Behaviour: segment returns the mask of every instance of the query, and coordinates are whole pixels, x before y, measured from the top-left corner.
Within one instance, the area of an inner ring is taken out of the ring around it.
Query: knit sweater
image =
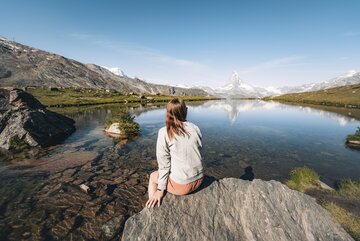
[[[166,189],[169,175],[176,183],[183,184],[187,184],[196,180],[202,177],[204,172],[200,150],[202,146],[201,140],[202,136],[199,128],[195,124],[185,121],[187,122],[183,122],[184,128],[190,135],[176,135],[171,141],[169,138],[167,132],[166,127],[163,127],[159,130],[156,149],[156,153],[159,170],[158,188],[162,190]]]

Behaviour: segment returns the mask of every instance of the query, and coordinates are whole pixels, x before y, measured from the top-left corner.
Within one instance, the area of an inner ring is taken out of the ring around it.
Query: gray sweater
[[[204,175],[203,172],[202,158],[200,152],[202,145],[201,140],[202,136],[199,128],[194,124],[190,122],[183,122],[185,130],[191,135],[189,136],[177,135],[170,141],[165,127],[163,127],[159,130],[156,149],[156,153],[159,170],[158,188],[162,190],[166,190],[169,174],[171,179],[180,184],[187,184],[200,178]]]

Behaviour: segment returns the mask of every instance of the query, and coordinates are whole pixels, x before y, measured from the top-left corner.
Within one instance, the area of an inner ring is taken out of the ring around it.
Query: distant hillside
[[[112,89],[124,93],[134,92],[137,93],[159,94],[188,95],[204,96],[209,95],[204,90],[174,87],[170,86],[151,84],[137,78],[133,78],[118,75],[105,68],[92,64],[84,64],[74,60],[38,49],[30,47],[0,37],[0,86],[15,86],[19,87],[32,86],[65,87],[100,89]]]
[[[263,98],[266,100],[272,100],[288,102],[302,103],[323,105],[340,106],[350,107],[355,108],[360,108],[360,84],[354,84],[356,85],[351,85],[339,87],[331,88],[323,90],[308,92],[288,94],[278,96]]]

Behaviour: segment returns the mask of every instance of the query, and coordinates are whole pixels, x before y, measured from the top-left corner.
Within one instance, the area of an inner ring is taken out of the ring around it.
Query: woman
[[[190,193],[197,189],[201,184],[204,178],[202,160],[200,150],[202,146],[201,141],[201,133],[199,128],[193,123],[186,121],[187,112],[187,108],[184,102],[180,98],[175,98],[168,103],[166,107],[166,126],[159,129],[156,149],[156,153],[158,164],[158,171],[152,172],[150,176],[148,192],[149,192],[149,199],[146,204],[147,208],[154,207],[157,203],[159,207],[165,191],[177,195],[185,195]]]

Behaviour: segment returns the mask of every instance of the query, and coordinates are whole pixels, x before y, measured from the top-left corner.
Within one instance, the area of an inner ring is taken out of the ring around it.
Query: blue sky
[[[360,1],[355,0],[299,1],[292,0],[204,1],[137,0],[127,1],[87,1],[83,0],[71,1],[33,1],[3,0],[1,5],[2,11],[0,18],[0,35],[27,45],[53,52],[86,63],[92,63],[109,67],[119,67],[130,76],[137,76],[154,83],[218,86],[226,84],[232,71],[237,71],[242,79],[251,84],[261,86],[274,86],[295,85],[329,79],[350,70],[360,70]]]

